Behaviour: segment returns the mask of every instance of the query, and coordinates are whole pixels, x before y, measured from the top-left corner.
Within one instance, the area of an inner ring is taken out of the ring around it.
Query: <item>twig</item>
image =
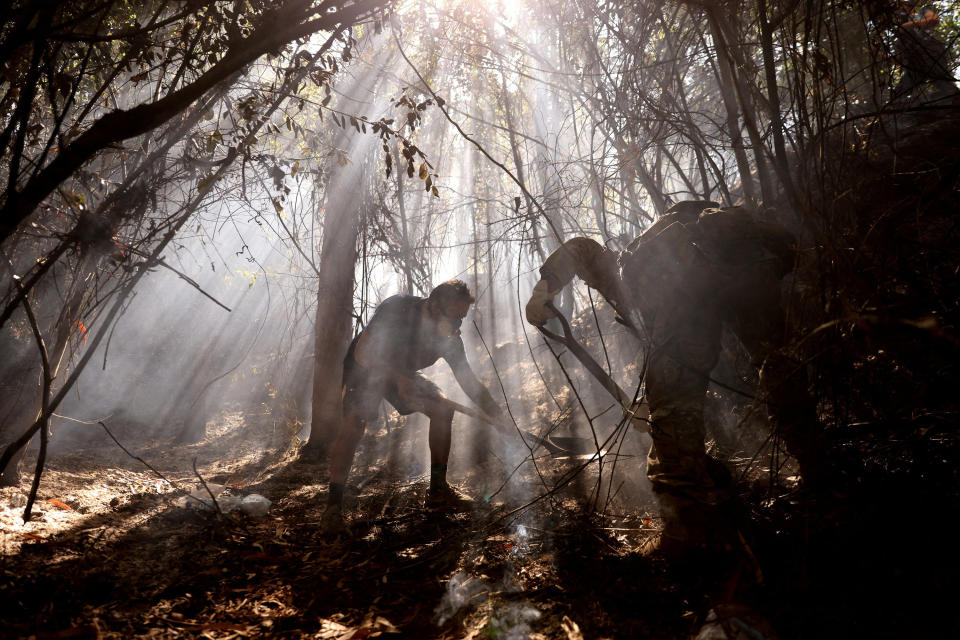
[[[217,512],[221,517],[224,515],[214,495],[205,481],[197,469],[197,457],[194,457],[192,463],[193,470],[195,474],[200,481],[202,485],[209,495]]]
[[[400,54],[417,76],[421,83],[437,102],[438,107],[445,117],[456,129],[463,138],[472,144],[491,162],[503,171],[521,190],[528,200],[535,205],[558,241],[562,242],[562,235],[541,205],[529,191],[522,181],[502,163],[498,161],[480,144],[466,133],[459,124],[449,114],[443,105],[443,100],[439,97],[409,58],[405,54],[399,39],[394,31],[393,36]]]
[[[139,251],[132,247],[127,247],[130,251],[148,260],[173,272],[203,295],[228,312],[232,312],[232,309],[220,302],[210,294],[203,290],[197,282],[185,274],[170,265],[159,257],[153,257]]]
[[[561,410],[556,419],[551,423],[543,437],[537,436],[531,432],[526,432],[531,436],[536,436],[538,441],[536,445],[532,448],[528,446],[531,452],[520,461],[507,476],[501,485],[489,495],[485,496],[485,500],[489,502],[499,495],[522,466],[529,460],[536,464],[534,452],[540,447],[543,446],[541,441],[552,432],[559,427],[560,424],[569,417],[571,409],[567,408]],[[543,480],[541,475],[541,481],[546,489],[546,484]]]
[[[126,305],[121,310],[112,326],[105,345],[102,366],[102,370],[106,370],[109,350],[115,331],[119,324],[123,316],[130,307],[135,299],[137,294],[136,292],[132,292]]]
[[[514,415],[513,415],[505,389],[500,375],[493,357],[475,320],[473,320],[473,325],[489,358],[503,395],[506,408],[509,415],[521,440],[528,450],[530,459],[539,478],[545,489],[547,484],[537,464],[533,449],[526,441]]]
[[[592,289],[587,286],[587,291],[594,320],[607,365],[607,371],[612,373],[612,367],[607,348],[604,338],[602,329],[600,325],[594,301],[592,295]]]
[[[0,327],[1,329],[20,303],[25,300],[26,296],[43,276],[56,262],[59,258],[72,244],[66,241],[62,241],[57,247],[43,258],[37,261],[37,269],[27,280],[25,284],[21,281],[18,281],[18,288],[19,292],[4,309],[0,316]]]
[[[175,488],[180,489],[178,486],[167,478],[160,472],[142,458],[133,454],[123,446],[108,428],[106,424],[102,421],[98,421],[111,439],[116,443],[118,447],[128,455],[143,464],[161,479]]]
[[[521,324],[522,332],[530,358],[536,369],[539,377],[543,383],[545,390],[553,401],[558,410],[562,410],[560,403],[550,387],[546,379],[535,354],[527,331],[522,322]],[[521,305],[520,292],[521,263],[523,251],[522,242],[523,238],[521,236],[521,244],[518,248],[517,255],[516,299],[519,312],[523,315],[524,311]]]
[[[486,526],[492,527],[498,523],[503,521],[530,508],[536,504],[557,493],[571,482],[578,475],[596,460],[598,460],[599,456],[590,458],[590,459],[568,471],[547,493],[537,496],[528,502],[509,511],[497,518]],[[599,446],[604,447],[613,439],[617,432],[615,431]]]
[[[611,496],[612,479],[616,471],[621,451],[627,435],[626,426],[627,416],[623,416],[617,429],[624,428],[623,437],[619,439],[616,455],[613,460],[612,467],[610,471],[611,479],[611,483],[608,487],[607,495],[603,510],[605,513],[608,508],[612,499],[616,496],[616,493]],[[633,401],[634,405],[638,403],[640,399],[646,397],[642,390],[646,377],[647,365],[649,362],[649,350],[645,348],[643,358],[643,364],[640,370],[639,380],[635,389]],[[649,416],[646,422],[650,423]],[[628,424],[634,424],[631,420]]]
[[[43,386],[41,404],[41,411],[38,421],[40,425],[41,443],[31,489],[23,515],[24,523],[30,520],[32,508],[35,502],[45,462],[49,434],[48,430],[50,411],[50,393],[53,379],[48,354],[37,320],[29,303],[27,294],[22,285],[20,278],[15,276],[14,280],[22,295],[22,302],[41,355],[43,375]]]
[[[598,465],[598,472],[597,483],[595,492],[596,496],[592,499],[595,506],[599,498],[599,493],[601,488],[603,476],[603,464],[602,447],[599,442],[594,423],[594,418],[590,416],[583,400],[566,368],[560,358],[560,356],[547,341],[544,337],[544,342],[554,357],[564,376],[580,407],[583,412],[591,431],[596,453],[596,458]],[[587,462],[590,462],[595,458],[591,457]],[[549,333],[549,332],[542,328],[540,330]],[[562,314],[557,313],[562,318]]]

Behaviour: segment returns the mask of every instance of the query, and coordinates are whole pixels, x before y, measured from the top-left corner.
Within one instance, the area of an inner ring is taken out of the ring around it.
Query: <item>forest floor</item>
[[[0,600],[3,610],[0,637],[45,639],[74,638],[315,638],[355,640],[372,637],[535,640],[721,638],[707,621],[711,611],[736,612],[736,620],[751,620],[751,633],[736,638],[956,637],[960,622],[951,603],[957,588],[955,528],[944,525],[954,505],[883,472],[870,492],[823,502],[779,500],[754,514],[773,532],[769,544],[754,548],[764,570],[745,562],[724,568],[670,563],[654,551],[660,526],[653,503],[637,496],[590,510],[596,463],[537,454],[540,478],[512,476],[510,486],[524,485],[521,498],[484,494],[483,472],[473,463],[456,484],[469,499],[441,511],[426,504],[427,477],[377,451],[425,446],[425,435],[403,420],[363,440],[344,502],[351,535],[337,539],[324,533],[321,519],[326,500],[327,467],[298,458],[289,434],[266,413],[232,411],[207,424],[207,437],[196,445],[164,442],[132,425],[111,427],[118,440],[180,488],[176,490],[100,432],[89,432],[82,446],[63,446],[48,459],[31,521],[22,520],[29,485],[0,489]],[[206,482],[225,486],[221,499],[257,493],[273,501],[266,517],[179,507],[185,492],[200,489],[193,463]],[[547,495],[545,488],[583,467],[570,483]]]
[[[326,496],[326,467],[298,460],[285,436],[270,432],[269,421],[239,413],[224,413],[201,443],[181,446],[128,432],[116,435],[126,447],[180,487],[198,487],[192,460],[206,482],[226,485],[224,496],[258,493],[273,501],[266,517],[250,517],[235,511],[225,515],[175,505],[182,494],[106,439],[49,459],[31,522],[22,521],[28,486],[0,489],[0,541],[4,558],[0,586],[5,613],[0,636],[46,638],[237,638],[262,637],[358,639],[376,636],[422,638],[678,638],[695,631],[709,605],[698,581],[679,582],[664,563],[644,551],[657,536],[657,518],[646,511],[600,517],[559,493],[513,514],[516,505],[476,497],[450,509],[434,510],[425,505],[426,477],[393,477],[383,469],[358,477],[347,493],[349,537],[333,540],[322,531],[321,518]],[[544,460],[542,473],[563,472],[570,462]]]

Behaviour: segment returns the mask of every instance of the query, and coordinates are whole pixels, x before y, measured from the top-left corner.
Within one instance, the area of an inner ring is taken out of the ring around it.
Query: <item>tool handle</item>
[[[558,320],[561,324],[564,335],[560,336],[543,327],[538,327],[541,333],[567,347],[574,355],[601,384],[617,401],[625,410],[630,411],[632,400],[613,379],[573,336],[571,328],[567,320],[552,303],[547,303],[547,307],[554,311]]]

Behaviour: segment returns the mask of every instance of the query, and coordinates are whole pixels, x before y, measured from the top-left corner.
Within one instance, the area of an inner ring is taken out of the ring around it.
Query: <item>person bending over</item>
[[[588,237],[571,238],[546,259],[526,310],[527,321],[541,327],[556,313],[550,302],[577,275],[606,298],[625,321],[637,317],[651,353],[646,362],[646,394],[651,414],[650,434],[654,443],[648,458],[648,474],[661,507],[665,525],[659,548],[665,552],[683,554],[691,550],[723,547],[737,534],[731,530],[732,479],[721,463],[707,455],[705,448],[704,403],[711,372],[719,360],[722,327],[728,326],[746,348],[756,367],[761,368],[760,381],[774,425],[778,428],[808,485],[816,484],[822,474],[820,431],[803,366],[786,355],[788,339],[780,293],[780,280],[793,269],[796,240],[781,226],[758,220],[739,207],[717,208],[713,201],[680,202],[621,252],[610,251]]]
[[[430,481],[429,495],[432,502],[442,502],[454,497],[454,493],[445,480],[451,445],[451,431],[454,409],[444,402],[439,389],[418,372],[442,358],[447,361],[459,385],[477,406],[496,421],[501,423],[504,414],[487,389],[477,378],[467,360],[459,328],[474,299],[466,284],[459,280],[450,280],[436,287],[427,298],[408,295],[395,295],[381,303],[368,324],[349,346],[344,362],[343,385],[343,414],[339,431],[331,450],[329,497],[323,520],[328,530],[343,530],[342,502],[345,484],[355,451],[367,423],[378,418],[380,400],[385,398],[403,416],[419,411],[429,417]]]

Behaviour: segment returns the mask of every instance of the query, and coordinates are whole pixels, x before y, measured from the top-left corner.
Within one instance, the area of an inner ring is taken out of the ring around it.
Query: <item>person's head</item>
[[[449,336],[456,333],[474,300],[473,296],[465,283],[459,280],[450,280],[441,284],[432,290],[428,298],[427,309],[436,326],[436,332],[442,336]]]
[[[917,5],[919,4],[919,0],[909,1],[899,2],[894,5],[896,6],[894,18],[899,22],[905,22],[910,20],[912,14],[916,9]]]
[[[696,221],[697,217],[706,209],[719,207],[719,203],[715,201],[699,200],[688,200],[675,203],[664,212],[664,215],[673,214],[677,214],[682,222],[689,222]]]

